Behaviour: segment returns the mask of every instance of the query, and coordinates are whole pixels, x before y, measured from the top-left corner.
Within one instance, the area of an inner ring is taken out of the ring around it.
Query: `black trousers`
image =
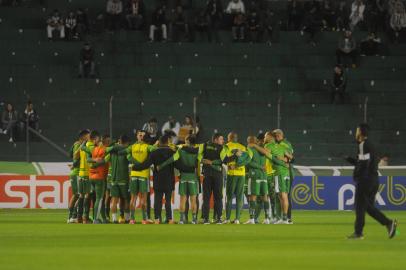
[[[146,208],[147,218],[150,219],[151,219],[151,203],[150,192],[147,193],[146,204],[147,204]]]
[[[220,219],[222,215],[222,210],[223,206],[222,203],[222,195],[223,183],[222,174],[217,175],[210,175],[205,177],[203,183],[203,204],[202,209],[203,215],[203,219],[209,219],[210,206],[210,202],[211,194],[213,194],[214,202],[214,215],[216,219]]]
[[[161,217],[163,197],[165,196],[165,205],[166,217],[166,221],[172,220],[172,214],[171,201],[172,191],[163,191],[155,190],[154,203],[154,211],[155,219],[160,219],[158,220],[162,221]]]
[[[386,217],[381,211],[376,208],[375,203],[375,197],[378,191],[379,185],[378,179],[374,179],[371,181],[365,181],[356,183],[355,200],[355,209],[356,213],[355,228],[355,234],[362,235],[364,224],[365,226],[365,213],[367,213],[382,225],[387,225],[391,224],[391,220]]]

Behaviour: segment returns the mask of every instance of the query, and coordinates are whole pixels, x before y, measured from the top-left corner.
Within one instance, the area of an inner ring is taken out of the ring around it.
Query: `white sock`
[[[130,218],[130,213],[129,212],[125,212],[124,215],[126,221],[128,221]]]
[[[112,213],[112,218],[113,222],[117,221],[117,213]]]

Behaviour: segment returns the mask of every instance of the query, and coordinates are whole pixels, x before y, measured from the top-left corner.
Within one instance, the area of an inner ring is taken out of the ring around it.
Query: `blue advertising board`
[[[355,187],[352,177],[348,176],[297,176],[294,181],[291,195],[294,209],[315,210],[349,210],[353,209],[354,203]],[[380,183],[379,190],[376,197],[376,204],[380,210],[406,210],[406,176],[383,176],[379,178]]]

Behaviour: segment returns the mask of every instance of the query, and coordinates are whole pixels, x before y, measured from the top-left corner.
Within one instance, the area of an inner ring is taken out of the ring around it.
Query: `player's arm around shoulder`
[[[158,171],[166,167],[180,159],[182,149],[180,148],[169,158],[165,161],[159,165],[158,164],[157,169]]]

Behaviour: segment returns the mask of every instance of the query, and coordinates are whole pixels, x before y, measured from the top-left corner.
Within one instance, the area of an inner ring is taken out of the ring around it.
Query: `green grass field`
[[[56,210],[8,210],[0,209],[0,269],[56,269],[60,270],[69,269],[302,269],[380,269],[406,269],[406,236],[399,233],[393,240],[388,240],[386,230],[368,217],[364,240],[346,240],[345,236],[352,232],[353,213],[332,211],[295,211],[295,225],[112,225],[93,225],[65,224],[66,211]],[[402,230],[402,223],[406,223],[406,212],[386,212],[389,216],[398,218]]]

